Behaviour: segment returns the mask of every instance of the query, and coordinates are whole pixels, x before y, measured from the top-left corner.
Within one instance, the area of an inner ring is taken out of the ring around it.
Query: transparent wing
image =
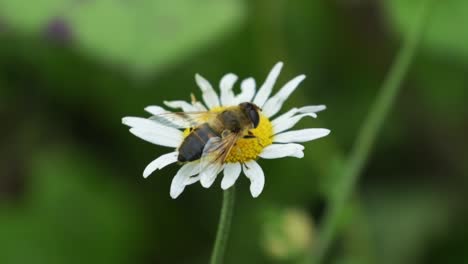
[[[149,119],[157,122],[164,125],[176,128],[182,128],[195,127],[207,122],[208,121],[213,118],[218,114],[206,111],[201,112],[174,112],[164,113],[157,115],[151,116]]]
[[[240,136],[240,133],[233,133],[228,131],[224,131],[222,137],[214,137],[209,140],[205,146],[200,160],[200,180],[203,187],[209,187],[214,181],[217,175],[223,168],[225,159]]]
[[[226,130],[222,132],[223,137],[214,137],[209,140],[205,146],[200,160],[201,168],[206,168],[215,164],[223,164],[227,156],[236,142],[240,137],[242,133],[234,133]]]

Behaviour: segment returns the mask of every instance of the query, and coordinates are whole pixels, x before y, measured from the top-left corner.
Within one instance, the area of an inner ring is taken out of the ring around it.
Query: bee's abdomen
[[[202,153],[204,147],[208,141],[212,137],[217,137],[220,135],[214,131],[208,124],[204,124],[192,131],[184,140],[179,148],[179,152],[178,159],[179,162],[187,162],[196,160],[201,158]]]

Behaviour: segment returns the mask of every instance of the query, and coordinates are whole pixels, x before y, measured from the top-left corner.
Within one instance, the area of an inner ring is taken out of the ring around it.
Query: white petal
[[[224,172],[224,176],[221,183],[221,187],[224,191],[225,190],[229,188],[234,185],[234,184],[238,178],[241,172],[241,165],[238,163],[228,163],[225,165]]]
[[[165,126],[153,120],[151,120],[146,118],[136,117],[126,117],[122,118],[122,123],[130,127],[135,128],[151,130],[167,129],[165,130],[170,131],[167,133],[178,133],[182,134],[182,132],[174,128]]]
[[[185,188],[187,180],[192,176],[198,174],[199,172],[199,164],[195,162],[191,162],[186,164],[182,166],[174,177],[171,184],[170,191],[170,196],[174,199],[178,197],[183,191]]]
[[[152,173],[157,170],[161,169],[168,165],[177,162],[178,152],[176,151],[177,152],[173,152],[165,154],[161,156],[154,160],[146,166],[143,173],[143,177],[146,178]]]
[[[200,111],[195,106],[185,101],[181,100],[178,100],[174,101],[164,101],[164,104],[171,108],[178,109],[182,109],[182,111],[187,112]]]
[[[292,131],[285,132],[274,136],[274,142],[282,143],[301,142],[309,141],[320,138],[326,136],[330,133],[330,130],[321,128],[313,128],[309,129],[304,129]]]
[[[195,77],[196,82],[200,88],[202,92],[202,96],[205,103],[209,109],[219,106],[219,102],[218,97],[216,93],[211,85],[208,81],[198,74],[196,74]]]
[[[289,112],[284,113],[281,115],[275,118],[272,122],[273,125],[273,122],[278,123],[285,122],[283,121],[287,120],[296,114],[299,110],[298,108],[293,108],[288,111]]]
[[[137,117],[125,117],[122,119],[122,123],[128,126],[132,127],[131,131],[134,130],[136,131],[148,133],[155,137],[161,137],[161,140],[167,138],[170,142],[175,141],[180,144],[183,138],[183,133],[179,130],[171,127],[165,126],[154,121],[149,119]]]
[[[278,122],[277,120],[272,121],[272,123],[274,134],[278,134],[279,133],[287,130],[291,128],[300,121],[303,117],[308,116],[316,118],[318,116],[314,113],[308,113],[304,114],[296,115],[287,119],[282,119]]]
[[[193,106],[194,104],[194,106],[197,110],[198,111],[207,111],[207,109],[201,102],[197,101],[195,102],[194,102]]]
[[[237,104],[245,102],[251,102],[253,97],[254,97],[255,93],[256,84],[254,79],[250,77],[246,79],[241,82],[241,93],[236,96],[234,105],[235,104]]]
[[[208,166],[204,167],[202,171],[200,173],[200,181],[201,185],[205,188],[209,188],[214,182],[216,178],[217,175],[221,172],[224,167],[224,165],[222,166]]]
[[[265,159],[274,159],[286,157],[290,157],[303,158],[304,155],[303,152],[304,147],[302,145],[298,144],[291,143],[289,144],[273,144],[268,146],[264,148],[260,156],[261,157]]]
[[[184,183],[186,185],[190,185],[199,181],[200,180],[200,176],[197,175],[197,176],[190,177],[187,179],[186,180]]]
[[[283,64],[282,62],[278,62],[273,68],[270,72],[265,81],[258,91],[257,96],[256,94],[254,101],[252,102],[261,108],[262,108],[265,103],[270,95],[272,91],[274,83],[275,83],[277,78],[279,75],[282,68]]]
[[[246,162],[243,166],[243,170],[245,175],[249,178],[251,182],[250,187],[251,195],[255,198],[259,196],[263,189],[265,181],[264,174],[264,172],[256,161],[252,160],[253,161]]]
[[[298,112],[305,113],[316,113],[322,111],[326,109],[326,106],[324,105],[314,105],[310,106],[301,107]]]
[[[220,82],[220,92],[221,90],[220,97],[221,105],[225,106],[234,104],[233,103],[234,98],[234,94],[232,90],[234,85],[238,78],[235,74],[230,73],[225,75],[224,75]]]
[[[325,105],[314,105],[312,106],[306,106],[299,108],[293,108],[291,109],[287,112],[279,116],[273,120],[273,122],[278,123],[280,123],[292,117],[297,113],[302,113],[315,114],[315,113],[323,110],[326,108]],[[316,115],[315,115],[311,115],[309,116],[316,117]]]
[[[146,111],[154,115],[158,115],[163,113],[167,113],[168,111],[163,108],[159,106],[148,106],[145,108],[145,112]]]
[[[136,136],[144,140],[154,144],[167,147],[176,148],[182,143],[183,137],[164,133],[160,133],[163,131],[153,131],[144,129],[136,128],[132,128],[131,127],[130,132]]]
[[[127,125],[131,127],[130,132],[139,137],[143,139],[152,143],[164,146],[173,147],[179,146],[183,139],[183,134],[181,131],[171,127],[164,126],[153,121],[145,118],[133,117],[124,117],[122,120],[123,124]]]
[[[268,100],[262,108],[263,113],[268,117],[270,117],[274,115],[279,112],[283,104],[292,93],[305,78],[305,75],[299,75],[284,85],[274,96],[269,99]]]

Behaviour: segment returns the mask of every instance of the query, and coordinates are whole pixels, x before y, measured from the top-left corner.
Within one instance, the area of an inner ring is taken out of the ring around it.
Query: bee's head
[[[252,103],[246,102],[240,104],[239,105],[249,119],[252,123],[253,124],[253,128],[257,128],[258,125],[260,121],[260,116],[259,111],[261,111],[261,109],[256,105]]]

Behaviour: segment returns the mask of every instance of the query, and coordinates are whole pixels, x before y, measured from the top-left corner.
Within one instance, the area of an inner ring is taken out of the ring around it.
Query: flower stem
[[[235,186],[233,186],[223,192],[223,200],[218,228],[215,242],[211,257],[210,264],[218,264],[222,263],[230,230],[233,213],[235,197]]]
[[[369,113],[360,130],[354,145],[342,176],[337,184],[335,191],[330,198],[330,207],[325,216],[322,229],[319,235],[317,248],[311,254],[312,263],[321,263],[336,235],[338,224],[341,218],[344,207],[349,198],[360,175],[373,146],[378,133],[401,87],[402,81],[408,70],[422,36],[429,12],[430,6],[433,0],[425,0],[422,4],[420,14],[412,30],[406,37],[402,46],[397,55],[395,60],[382,85],[375,101],[370,109]]]

